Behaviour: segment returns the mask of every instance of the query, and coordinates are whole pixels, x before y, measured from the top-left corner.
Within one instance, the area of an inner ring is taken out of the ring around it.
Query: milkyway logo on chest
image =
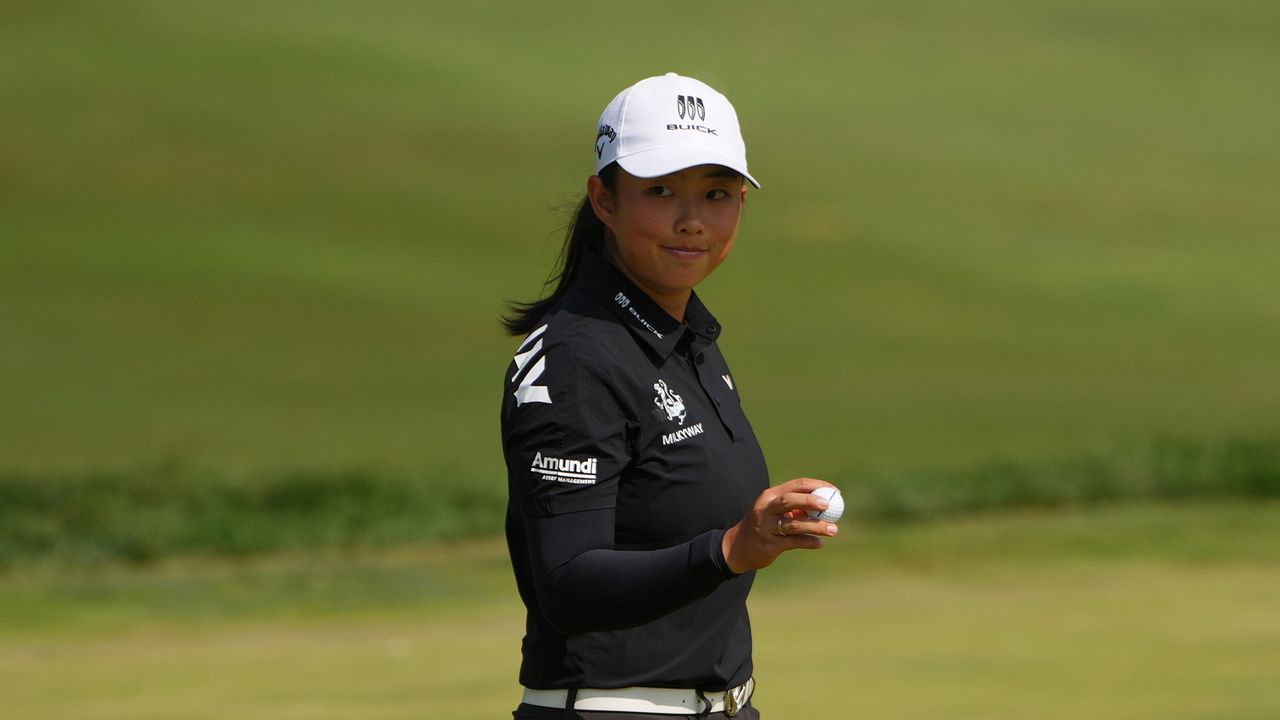
[[[681,396],[670,390],[664,380],[660,379],[653,386],[658,394],[654,401],[656,407],[666,415],[668,421],[677,421],[683,426],[687,413],[684,405]]]
[[[654,403],[660,417],[665,416],[666,420],[683,425],[687,416],[687,411],[681,396],[669,388],[663,379],[659,379],[653,386],[657,393]],[[702,423],[697,423],[670,433],[664,434],[662,438],[662,445],[669,445],[681,442],[704,432]]]

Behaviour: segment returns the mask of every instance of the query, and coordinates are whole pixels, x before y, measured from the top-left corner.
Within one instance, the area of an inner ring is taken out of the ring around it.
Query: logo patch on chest
[[[667,420],[684,424],[687,412],[681,396],[670,390],[664,380],[660,379],[653,386],[657,393],[654,403],[658,410],[665,414]]]

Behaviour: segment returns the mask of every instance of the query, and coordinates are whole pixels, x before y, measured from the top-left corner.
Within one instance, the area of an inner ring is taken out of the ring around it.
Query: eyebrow
[[[736,171],[726,167],[721,167],[704,173],[704,177],[725,178],[740,178],[741,174]]]

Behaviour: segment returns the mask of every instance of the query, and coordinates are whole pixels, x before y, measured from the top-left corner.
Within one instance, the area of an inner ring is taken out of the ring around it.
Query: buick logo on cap
[[[698,120],[706,120],[706,111],[704,103],[701,98],[690,96],[679,95],[677,98],[677,106],[678,114],[680,119]]]

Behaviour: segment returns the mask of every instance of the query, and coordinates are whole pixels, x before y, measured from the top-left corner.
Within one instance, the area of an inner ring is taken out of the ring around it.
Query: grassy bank
[[[461,473],[437,473],[417,477],[374,472],[321,472],[235,477],[169,463],[130,471],[46,476],[19,472],[0,473],[0,567],[39,563],[145,563],[181,556],[242,556],[296,550],[346,550],[499,534],[506,505],[503,477],[477,478]],[[963,468],[898,474],[851,472],[833,480],[845,491],[850,519],[885,523],[1015,509],[1097,505],[1121,501],[1280,497],[1280,440],[1236,439],[1213,443],[1165,439],[1131,451],[1038,462],[996,461]]]

